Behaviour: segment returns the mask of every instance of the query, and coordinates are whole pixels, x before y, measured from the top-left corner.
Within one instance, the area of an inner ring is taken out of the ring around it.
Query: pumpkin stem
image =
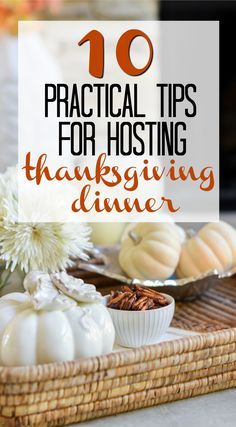
[[[195,236],[196,234],[196,232],[192,229],[187,229],[186,231],[186,235],[188,239],[189,239]]]
[[[136,244],[136,245],[140,243],[142,239],[138,234],[131,230],[131,231],[128,232],[128,236],[130,237],[134,244]]]

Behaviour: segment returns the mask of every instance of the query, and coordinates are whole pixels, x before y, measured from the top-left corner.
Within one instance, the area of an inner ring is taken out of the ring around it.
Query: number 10
[[[131,29],[122,34],[117,43],[116,48],[116,55],[117,61],[121,69],[127,74],[131,76],[138,76],[142,74],[147,71],[150,66],[152,62],[153,56],[153,47],[151,42],[149,38],[145,33],[140,30],[136,29]],[[96,30],[92,30],[81,39],[78,43],[79,46],[83,45],[86,41],[90,43],[89,68],[89,73],[94,77],[98,78],[102,78],[104,74],[104,36],[100,32]],[[149,56],[148,60],[146,64],[143,68],[136,68],[132,63],[130,56],[130,51],[131,45],[133,41],[136,37],[143,37],[147,41],[149,48]]]

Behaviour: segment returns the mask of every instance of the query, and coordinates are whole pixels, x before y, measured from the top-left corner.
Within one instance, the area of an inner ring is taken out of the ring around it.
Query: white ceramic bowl
[[[116,334],[116,338],[115,340],[116,344],[126,347],[137,347],[153,343],[163,335],[164,335],[170,324],[174,314],[175,302],[171,296],[163,293],[162,295],[166,297],[169,302],[168,305],[161,308],[143,311],[135,311],[119,310],[107,307],[112,318]]]

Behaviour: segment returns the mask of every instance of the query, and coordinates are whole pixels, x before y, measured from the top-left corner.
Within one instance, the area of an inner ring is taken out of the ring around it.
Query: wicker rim
[[[146,346],[135,349],[112,353],[104,356],[88,358],[82,358],[79,360],[33,366],[21,367],[0,367],[0,384],[11,383],[22,381],[27,382],[42,381],[57,378],[63,378],[81,374],[88,374],[98,371],[120,367],[167,357],[175,355],[180,355],[187,352],[215,347],[232,343],[236,341],[236,328],[232,328],[215,332],[188,337],[173,341],[165,342],[158,344]]]

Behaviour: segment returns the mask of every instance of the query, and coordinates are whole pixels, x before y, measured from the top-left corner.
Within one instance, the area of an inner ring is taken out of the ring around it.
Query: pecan
[[[137,286],[136,287],[136,291],[139,296],[145,296],[152,299],[156,302],[161,305],[167,305],[168,303],[168,302],[164,296],[160,293],[152,289],[148,288],[144,288]]]
[[[121,291],[111,291],[110,298],[109,297],[108,307],[116,309],[126,310],[141,311],[149,310],[159,308],[168,305],[168,301],[163,295],[156,291],[152,289],[134,285],[133,287],[123,286],[121,287]]]
[[[126,309],[126,307],[129,297],[125,296],[124,297],[121,301],[119,307],[119,309],[124,310]]]
[[[142,297],[140,298],[134,303],[132,307],[134,311],[135,310],[141,310],[144,305],[146,305],[147,301],[148,301],[147,297]]]
[[[148,299],[147,305],[147,309],[149,310],[155,308],[155,304],[153,300],[152,299]]]
[[[124,295],[123,293],[116,293],[113,295],[112,296],[109,301],[109,304],[116,304],[121,300],[123,299]]]
[[[132,294],[132,289],[125,285],[121,287],[122,292],[128,292]]]
[[[135,294],[130,294],[130,296],[128,302],[126,306],[126,310],[132,310],[132,308],[134,304],[135,303],[137,298]]]
[[[121,301],[120,308],[123,309],[127,310],[130,305],[130,301],[129,300],[131,296],[132,298],[132,294],[128,293],[124,293],[125,297],[124,300]]]
[[[112,306],[111,305],[115,308],[115,306],[119,304],[119,302],[123,299],[123,295],[124,294],[120,293],[117,292],[113,294],[110,298],[108,302],[108,306]]]

